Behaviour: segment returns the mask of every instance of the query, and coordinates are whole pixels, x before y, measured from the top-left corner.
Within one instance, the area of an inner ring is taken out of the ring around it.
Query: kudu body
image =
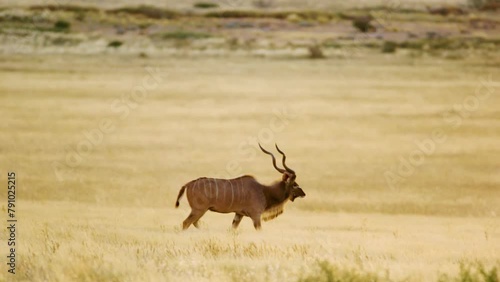
[[[246,216],[251,218],[256,229],[260,229],[261,225],[261,218],[266,221],[274,218],[283,212],[283,205],[289,200],[293,201],[298,197],[306,197],[303,191],[295,181],[296,175],[294,171],[285,165],[286,155],[276,146],[277,150],[283,155],[283,169],[277,167],[275,157],[269,152],[263,149],[259,144],[262,151],[267,154],[271,155],[275,169],[282,173],[282,179],[270,185],[264,185],[258,182],[254,177],[247,175],[232,179],[219,179],[202,177],[192,181],[183,186],[179,192],[176,203],[178,208],[180,199],[185,191],[192,211],[183,223],[183,229],[187,229],[192,224],[198,228],[198,221],[208,210],[220,213],[236,213],[232,224],[233,228],[237,228],[243,217]]]

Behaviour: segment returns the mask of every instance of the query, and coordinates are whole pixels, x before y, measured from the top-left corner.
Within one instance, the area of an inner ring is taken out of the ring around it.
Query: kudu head
[[[306,195],[302,189],[296,181],[296,175],[295,171],[288,167],[285,162],[286,160],[286,155],[279,148],[276,143],[275,145],[278,152],[283,156],[282,161],[283,167],[286,169],[279,168],[276,164],[276,160],[273,154],[263,148],[259,143],[260,149],[266,154],[270,155],[272,158],[273,165],[276,170],[282,174],[282,182],[284,182],[284,186],[286,190],[290,191],[289,197],[292,202],[298,197],[305,197]]]

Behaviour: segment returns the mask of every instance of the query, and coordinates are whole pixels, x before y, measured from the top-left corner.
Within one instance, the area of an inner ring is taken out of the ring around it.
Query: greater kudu
[[[232,223],[233,228],[237,228],[244,215],[252,219],[254,226],[257,230],[261,228],[261,216],[264,221],[273,219],[282,213],[284,204],[289,200],[293,201],[298,197],[305,197],[305,194],[296,181],[296,173],[285,164],[286,156],[276,144],[276,148],[283,157],[282,162],[284,169],[280,168],[276,165],[276,160],[273,154],[267,151],[259,144],[261,150],[272,157],[272,162],[275,169],[282,174],[282,179],[268,186],[260,183],[252,176],[246,175],[232,179],[219,179],[202,177],[187,183],[180,189],[175,206],[178,207],[180,199],[186,190],[188,201],[192,210],[188,217],[183,221],[183,229],[187,229],[192,224],[198,228],[198,221],[208,210],[220,213],[230,213],[234,212],[235,216]]]

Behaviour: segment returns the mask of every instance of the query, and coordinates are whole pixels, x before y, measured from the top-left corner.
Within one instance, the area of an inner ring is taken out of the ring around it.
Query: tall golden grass
[[[461,277],[460,264],[480,262],[488,272],[498,265],[499,223],[498,121],[499,116],[498,69],[470,61],[440,61],[435,59],[394,56],[392,61],[367,55],[360,59],[319,61],[246,58],[153,57],[48,55],[44,56],[4,56],[0,62],[1,171],[13,170],[18,174],[19,262],[17,281],[144,281],[184,280],[259,281],[307,280],[345,274],[394,280],[425,281]],[[180,232],[179,225],[189,212],[188,203],[183,199],[180,209],[174,209],[175,195],[185,182],[201,176],[234,176],[250,173],[266,184],[278,178],[268,158],[255,149],[257,139],[269,147],[276,141],[287,152],[289,165],[297,171],[297,180],[307,193],[307,197],[287,204],[283,215],[263,225],[263,232],[255,232],[248,219],[243,220],[241,228],[235,232],[229,229],[232,216],[209,213],[202,218],[202,229]],[[404,175],[394,187],[388,184],[385,172],[397,171],[402,158],[408,158],[417,147],[416,142],[430,138],[435,129],[443,129],[448,137],[409,175]],[[460,126],[454,128],[442,117],[475,93],[482,80],[489,80],[493,94],[462,118]],[[84,153],[77,147],[90,138],[84,134],[100,129],[105,118],[114,127]],[[140,104],[128,103],[128,115],[112,106],[129,99],[140,86],[148,88]],[[287,111],[286,125],[273,129],[273,120],[282,116]],[[152,67],[161,76],[156,87],[146,66]],[[81,160],[75,164],[67,161],[79,149]],[[2,270],[0,280],[12,279]]]

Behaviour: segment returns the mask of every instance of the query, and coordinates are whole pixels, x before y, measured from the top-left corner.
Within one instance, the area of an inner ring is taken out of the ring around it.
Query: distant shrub
[[[269,14],[256,11],[234,10],[228,10],[226,11],[216,11],[205,14],[206,17],[223,18],[261,18],[270,17],[270,15]]]
[[[108,13],[123,13],[135,15],[139,15],[143,16],[147,18],[158,19],[172,19],[177,17],[180,15],[176,12],[171,10],[150,6],[144,5],[134,7],[127,7],[109,10]]]
[[[313,45],[308,47],[309,54],[309,58],[314,59],[320,59],[325,58],[325,56],[320,46],[318,45]]]
[[[341,268],[326,261],[319,261],[316,267],[318,271],[308,276],[302,277],[297,281],[302,282],[335,282],[346,281],[355,282],[378,281],[380,282],[384,281],[388,281],[389,280],[372,273],[366,272],[362,272],[355,269]]]
[[[76,20],[81,22],[85,20],[86,16],[85,12],[76,12],[75,17]]]
[[[56,11],[77,12],[97,12],[100,10],[94,7],[87,7],[75,5],[61,5],[63,4],[52,5],[48,4],[50,5],[34,5],[29,7],[30,10],[39,11],[43,10]]]
[[[310,10],[290,12],[288,11],[269,11],[247,10],[225,10],[223,11],[215,11],[209,12],[204,15],[205,17],[224,18],[266,18],[283,19],[287,19],[290,17],[297,17],[301,19],[308,20],[313,20],[315,21],[319,18],[327,19],[329,20],[336,17],[336,14],[326,11],[320,11]]]
[[[382,46],[382,52],[385,53],[393,53],[395,52],[397,48],[397,44],[395,42],[391,41],[385,41],[383,45]]]
[[[194,6],[196,8],[204,9],[217,8],[219,7],[219,5],[215,3],[207,2],[197,2],[199,3],[195,3]]]
[[[108,47],[117,48],[123,45],[123,42],[118,40],[114,40],[110,42],[109,42],[107,46]]]
[[[353,26],[363,33],[368,32],[375,31],[375,28],[371,23],[372,18],[370,17],[354,17],[352,21]]]
[[[162,39],[169,40],[180,40],[197,39],[201,39],[210,37],[210,34],[197,32],[185,31],[172,31],[174,32],[169,32],[165,33],[162,35]]]
[[[68,22],[63,20],[59,20],[54,23],[54,29],[57,31],[65,31],[70,29],[71,24]]]

